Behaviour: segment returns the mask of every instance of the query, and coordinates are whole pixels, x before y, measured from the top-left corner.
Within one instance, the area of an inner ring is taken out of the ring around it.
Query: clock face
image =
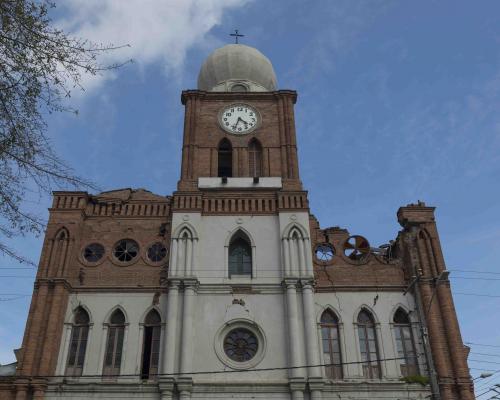
[[[234,105],[227,106],[222,109],[219,114],[219,122],[222,128],[228,132],[235,134],[245,134],[254,130],[260,123],[260,114],[255,108],[245,104],[232,104]]]

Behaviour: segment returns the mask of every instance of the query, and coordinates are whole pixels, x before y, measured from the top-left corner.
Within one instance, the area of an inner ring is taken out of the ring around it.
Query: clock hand
[[[239,121],[243,122],[247,127],[248,123],[249,122],[247,122],[240,117],[238,117],[238,121]]]

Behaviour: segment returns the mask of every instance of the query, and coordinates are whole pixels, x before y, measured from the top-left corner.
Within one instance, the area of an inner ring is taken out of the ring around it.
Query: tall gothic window
[[[109,322],[107,340],[103,372],[104,375],[119,375],[122,356],[124,338],[125,328],[125,316],[121,310],[117,309],[111,316]]]
[[[228,259],[229,263],[229,276],[236,275],[252,275],[252,250],[249,239],[243,232],[239,231],[232,237],[229,247],[229,255]]]
[[[363,376],[367,378],[374,379],[381,377],[380,370],[379,354],[374,320],[372,315],[366,310],[363,310],[359,313],[357,322],[358,324],[358,331],[361,357],[363,372]]]
[[[90,320],[87,312],[80,306],[75,312],[74,317],[74,321],[72,327],[70,343],[66,371],[66,375],[71,376],[81,376],[83,369],[86,351],[89,328],[89,322]]]
[[[339,327],[338,317],[330,310],[326,310],[321,317],[321,321],[322,345],[324,357],[324,362],[326,365],[326,376],[332,379],[342,379],[342,368],[341,364],[342,360],[340,348]]]
[[[156,310],[151,310],[147,315],[144,322],[144,329],[143,352],[141,374],[142,379],[148,379],[152,376],[155,376],[158,372],[160,344],[161,330],[161,320],[160,316]]]
[[[232,148],[231,144],[228,139],[224,138],[221,141],[218,147],[218,177],[232,177]]]
[[[259,142],[254,138],[249,145],[248,153],[249,157],[249,172],[250,176],[254,177],[258,177],[262,176],[262,147]]]
[[[394,316],[394,326],[397,349],[401,373],[404,376],[416,375],[419,373],[417,360],[411,325],[408,314],[399,307]]]

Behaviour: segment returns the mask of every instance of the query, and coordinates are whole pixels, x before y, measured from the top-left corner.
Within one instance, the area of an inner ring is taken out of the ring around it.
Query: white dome
[[[260,92],[265,91],[273,91],[277,89],[276,76],[273,67],[268,58],[255,48],[239,44],[230,44],[216,50],[208,56],[201,68],[198,78],[198,89],[206,91],[256,91]]]

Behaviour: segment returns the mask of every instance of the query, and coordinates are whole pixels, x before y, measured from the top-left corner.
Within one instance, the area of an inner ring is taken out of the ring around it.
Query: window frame
[[[104,351],[103,368],[102,375],[112,379],[120,375],[121,367],[123,363],[126,331],[127,321],[125,313],[120,308],[116,308],[110,315],[107,322],[106,345]],[[112,323],[112,319],[116,312],[120,312],[123,316],[123,323]],[[111,343],[111,336],[113,341],[113,348],[111,354],[111,364],[107,365],[109,350]],[[121,346],[119,354],[119,363],[117,363],[118,343],[121,340]],[[121,334],[121,339],[120,339],[120,332]]]
[[[91,322],[89,313],[83,307],[78,307],[73,314],[73,321],[69,338],[68,348],[64,375],[75,377],[82,376],[84,367],[85,367],[86,354],[88,346]],[[86,315],[87,323],[76,323],[77,313],[82,312]],[[76,348],[72,352],[72,345],[76,332],[78,337],[76,343]],[[70,360],[74,355],[74,361],[70,366]],[[81,365],[78,365],[80,360],[81,357]],[[82,352],[82,342],[84,347]],[[86,338],[82,340],[84,336]]]
[[[400,306],[393,315],[392,326],[394,333],[394,342],[396,355],[399,360],[396,360],[399,367],[399,372],[402,377],[416,375],[420,375],[420,370],[417,349],[411,320],[409,314],[403,309]],[[397,314],[402,312],[407,320],[407,322],[396,322]],[[409,333],[410,349],[408,349],[405,337],[403,331],[405,328]],[[397,343],[401,343],[402,355],[404,359],[400,359],[400,351]],[[411,364],[407,361],[413,359],[415,363]],[[413,356],[408,355],[409,350],[413,352]]]
[[[234,177],[233,154],[233,148],[232,144],[228,138],[223,138],[219,143],[217,147],[217,177]],[[221,159],[225,159],[224,160],[227,165],[221,166]],[[225,170],[230,172],[225,174],[226,173],[220,172]]]
[[[256,277],[256,272],[255,263],[256,255],[255,246],[251,237],[244,229],[240,228],[232,232],[227,241],[225,247],[225,266],[226,264],[225,272],[226,278],[234,280],[237,279],[242,279],[244,280],[254,278]],[[231,248],[234,242],[234,241],[242,239],[247,244],[250,256],[250,272],[243,274],[231,273]]]
[[[364,308],[362,308],[357,315],[356,323],[357,339],[363,377],[369,379],[382,379],[382,367],[380,361],[380,351],[379,340],[377,332],[377,324],[372,312]],[[370,323],[360,322],[360,317],[363,312],[367,315]],[[374,343],[375,348],[375,359],[372,359],[371,355],[374,351],[370,351],[370,342]],[[363,360],[363,354],[366,354],[366,361]],[[370,333],[372,333],[373,339],[370,339]],[[363,332],[364,338],[361,337],[361,332]]]
[[[156,380],[159,370],[161,346],[162,326],[161,313],[155,308],[153,308],[146,313],[143,324],[143,333],[141,353],[141,362],[140,367],[141,379],[146,380]],[[154,312],[158,318],[158,322],[154,323],[148,322],[149,316]],[[147,371],[145,371],[146,353],[146,348],[149,348],[149,354],[147,358],[149,360],[149,364],[147,367]],[[153,354],[156,354],[156,365],[152,364],[154,358]],[[151,342],[148,346],[145,340],[148,340],[148,335]],[[147,335],[149,330],[151,330],[151,334]],[[155,332],[158,338],[155,340]],[[154,345],[156,340],[156,350]]]
[[[250,177],[263,177],[263,149],[261,144],[258,140],[254,138],[249,142],[248,149],[248,168]]]
[[[327,308],[321,315],[319,324],[321,335],[321,348],[324,364],[335,364],[337,362],[334,358],[336,352],[338,356],[338,365],[325,365],[325,371],[326,377],[335,380],[340,380],[344,378],[342,346],[341,336],[340,321],[336,313],[329,308]],[[335,322],[328,322],[324,321],[324,315],[329,315],[333,318]],[[325,340],[328,342],[328,354],[324,350],[324,344]],[[328,330],[328,338],[325,339],[324,332],[324,328]],[[331,336],[332,331],[335,331],[337,336],[336,339]],[[334,344],[331,342],[336,342],[337,352],[333,351]],[[328,360],[325,358],[328,356]]]

